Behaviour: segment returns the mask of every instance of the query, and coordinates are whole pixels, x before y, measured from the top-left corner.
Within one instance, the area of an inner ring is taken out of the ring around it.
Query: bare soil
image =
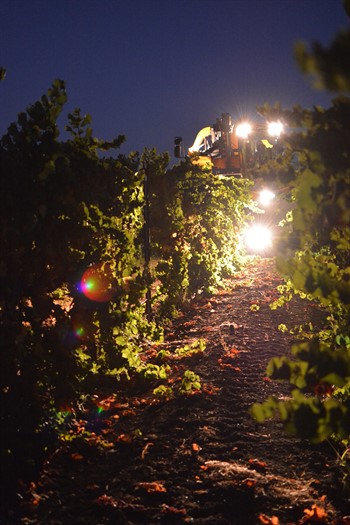
[[[22,494],[23,501],[4,524],[45,525],[142,525],[191,523],[196,525],[319,524],[345,525],[350,523],[350,498],[343,486],[335,452],[328,443],[316,446],[285,434],[278,420],[257,424],[249,413],[250,405],[273,394],[282,399],[289,395],[289,387],[266,378],[266,367],[271,357],[288,354],[292,341],[291,336],[278,330],[280,323],[291,325],[316,319],[320,314],[310,303],[297,300],[273,312],[268,306],[278,295],[275,288],[280,281],[274,270],[273,259],[253,259],[248,269],[228,280],[226,289],[209,299],[196,300],[167,330],[165,347],[171,350],[200,338],[207,340],[205,352],[178,361],[171,383],[176,386],[185,369],[190,369],[200,376],[203,388],[199,393],[156,401],[151,393],[154,387],[135,385],[130,391],[128,386],[104,399],[105,412],[90,411],[75,432],[92,432],[89,439],[76,439],[58,448],[44,465],[39,480]]]

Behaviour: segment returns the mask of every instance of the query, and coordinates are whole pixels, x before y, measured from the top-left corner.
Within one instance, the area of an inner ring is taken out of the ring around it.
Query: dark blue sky
[[[111,139],[121,133],[126,135],[127,141],[122,152],[154,146],[159,151],[172,151],[173,137],[181,134],[188,147],[200,128],[213,123],[225,111],[233,116],[254,115],[256,106],[280,101],[285,109],[297,104],[307,107],[317,104],[327,106],[331,97],[311,88],[310,82],[299,73],[293,57],[293,45],[297,40],[330,42],[339,29],[347,26],[348,22],[341,0],[5,0],[0,1],[0,64],[7,69],[7,77],[0,85],[0,135],[4,133],[17,114],[44,94],[56,77],[66,81],[69,100],[63,115],[77,107],[92,115],[94,134],[100,138]]]

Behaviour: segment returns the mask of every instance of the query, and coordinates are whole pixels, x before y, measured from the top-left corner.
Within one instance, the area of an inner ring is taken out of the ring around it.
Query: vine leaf
[[[157,481],[153,481],[155,482],[140,482],[136,484],[136,488],[144,489],[147,493],[166,492],[167,492],[167,490],[163,484]]]

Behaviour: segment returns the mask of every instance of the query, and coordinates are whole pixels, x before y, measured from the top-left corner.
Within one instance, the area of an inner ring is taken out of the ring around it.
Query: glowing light
[[[243,122],[239,124],[238,124],[236,128],[236,133],[237,137],[244,138],[242,139],[247,139],[250,134],[251,134],[252,130],[252,126],[247,122]]]
[[[258,197],[258,202],[263,206],[269,206],[275,197],[275,195],[272,191],[268,189],[263,189],[265,190],[261,190]]]
[[[283,124],[279,121],[275,121],[277,122],[272,122],[268,123],[267,129],[270,136],[277,137],[283,132]]]
[[[79,289],[88,299],[99,302],[106,302],[112,299],[113,295],[112,278],[111,271],[107,265],[99,264],[88,268],[84,273],[80,283]]]
[[[85,331],[83,327],[79,327],[75,329],[75,333],[77,337],[81,338],[85,336],[84,335]]]
[[[244,236],[244,240],[245,244],[249,250],[259,253],[264,251],[272,246],[272,234],[271,230],[267,227],[262,225],[254,225],[247,229]]]

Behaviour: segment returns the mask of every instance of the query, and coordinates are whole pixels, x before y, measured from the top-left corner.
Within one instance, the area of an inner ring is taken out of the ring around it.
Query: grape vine
[[[194,168],[188,162],[168,170],[169,155],[150,150],[126,156],[116,153],[125,138],[121,135],[108,142],[93,136],[90,115],[82,115],[78,108],[68,115],[66,140],[60,139],[57,121],[67,100],[65,83],[58,79],[41,99],[22,112],[0,140],[0,162],[5,176],[2,190],[3,202],[0,213],[1,257],[0,261],[2,338],[0,388],[3,436],[1,452],[9,488],[21,469],[21,477],[55,439],[55,429],[60,416],[97,390],[131,379],[154,381],[157,393],[170,391],[164,382],[169,372],[169,364],[146,360],[144,353],[148,346],[162,340],[164,324],[186,300],[200,293],[210,293],[239,262],[238,232],[244,220],[250,199],[248,181],[214,177],[210,172]],[[200,387],[199,377],[188,370],[182,381],[182,392],[189,392]],[[149,228],[151,260],[145,255],[145,226]],[[146,315],[145,301],[149,293],[153,319]],[[145,224],[145,206],[149,206],[149,224]],[[149,195],[145,195],[145,176],[149,182]]]
[[[326,322],[321,330],[315,331],[311,325],[308,331],[301,330],[299,342],[292,347],[292,357],[273,358],[268,367],[268,374],[275,379],[288,381],[292,386],[291,398],[283,403],[272,397],[263,403],[252,406],[252,411],[258,422],[277,414],[281,418],[287,430],[317,443],[331,437],[342,441],[345,447],[349,446],[350,432],[350,209],[350,166],[349,157],[350,129],[350,98],[341,92],[328,109],[317,107],[309,110],[298,107],[284,113],[284,118],[295,131],[286,139],[284,156],[279,159],[279,176],[290,184],[293,210],[285,224],[285,233],[276,265],[285,279],[280,304],[292,298],[294,294],[316,302],[326,317]],[[299,44],[297,48],[298,57],[305,71],[315,74],[320,84],[342,91],[348,91],[349,71],[340,65],[345,63],[350,41],[350,29],[337,36],[328,50],[316,44],[311,53]],[[335,72],[331,61],[336,51],[338,58]],[[293,164],[285,161],[293,157]]]

